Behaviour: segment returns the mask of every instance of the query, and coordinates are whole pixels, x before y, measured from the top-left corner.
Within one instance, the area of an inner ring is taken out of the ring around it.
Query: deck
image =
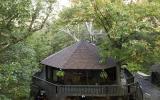
[[[42,89],[46,90],[46,94],[47,94],[49,98],[63,97],[68,96],[83,96],[81,95],[90,96],[95,96],[99,97],[110,96],[128,96],[132,95],[134,99],[132,100],[143,100],[142,92],[138,84],[139,83],[135,83],[126,85],[60,85],[54,84],[50,82],[48,82],[37,77],[33,77],[34,81],[34,84],[32,84],[32,90],[34,90],[33,93],[35,92],[36,93],[38,89]],[[57,100],[59,100],[58,98]]]
[[[130,95],[134,93],[136,93],[137,87],[138,84],[135,83],[127,85],[62,85],[54,84],[45,80],[39,78],[34,76],[33,78],[34,82],[33,86],[36,88],[37,86],[37,88],[42,87],[46,90],[50,91],[51,93],[55,93],[56,95],[71,96],[81,96],[85,94],[85,96],[125,96]]]
[[[43,89],[45,90],[48,97],[50,98],[54,98],[70,96],[80,96],[84,95],[86,96],[107,97],[124,97],[122,96],[128,97],[132,96],[133,99],[131,100],[143,100],[143,96],[142,93],[141,88],[140,88],[138,83],[134,83],[134,77],[133,79],[132,75],[127,75],[126,73],[127,77],[126,78],[127,84],[123,85],[75,85],[55,84],[47,81],[41,77],[37,76],[33,76],[33,78],[31,86],[31,95],[33,95],[35,96],[38,91],[38,90]],[[53,99],[56,100],[61,100],[59,99]],[[126,99],[129,100],[131,99]]]

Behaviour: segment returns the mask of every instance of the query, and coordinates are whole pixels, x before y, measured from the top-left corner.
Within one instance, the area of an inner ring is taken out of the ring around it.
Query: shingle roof
[[[113,59],[109,59],[108,62],[108,64],[101,64],[99,63],[100,59],[100,56],[98,54],[97,49],[95,45],[86,41],[80,41],[70,46],[65,48],[58,52],[54,54],[53,54],[41,61],[42,64],[62,69],[104,69],[109,68],[115,66],[116,66],[115,61]]]

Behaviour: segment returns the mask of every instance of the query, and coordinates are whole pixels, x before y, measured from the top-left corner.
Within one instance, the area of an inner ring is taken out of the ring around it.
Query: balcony
[[[132,74],[126,69],[123,69],[124,77],[126,80],[126,84],[124,85],[114,85],[116,84],[110,85],[71,85],[59,84],[55,84],[52,82],[50,82],[40,77],[39,75],[33,76],[32,82],[31,93],[35,96],[37,92],[41,89],[45,90],[48,97],[51,98],[61,97],[72,96],[81,96],[83,95],[88,96],[105,97],[116,97],[114,96],[125,97],[123,96],[128,97],[136,98],[132,100],[143,100],[143,94],[140,87],[138,83],[134,83],[134,78]],[[58,98],[57,100],[59,100]],[[129,100],[128,98],[127,100]]]
[[[129,96],[131,95],[135,97],[133,98],[139,98],[134,100],[143,100],[142,92],[138,84],[136,83],[134,83],[126,85],[60,85],[54,84],[52,83],[35,76],[33,76],[33,81],[34,79],[32,86],[32,93],[37,92],[38,89],[44,89],[49,97],[53,98],[53,96],[83,96],[81,95],[90,96]]]

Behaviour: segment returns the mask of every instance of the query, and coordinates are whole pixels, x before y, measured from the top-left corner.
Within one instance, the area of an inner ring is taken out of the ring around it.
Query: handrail
[[[125,85],[64,85],[56,84],[52,83],[40,78],[41,77],[33,76],[33,88],[34,88],[38,89],[36,90],[43,89],[46,91],[48,97],[53,98],[55,97],[53,96],[83,96],[81,95],[90,96],[128,96],[133,95],[135,99],[136,100],[143,100],[143,93],[141,88],[138,83],[133,83]],[[35,87],[36,86],[38,87]]]
[[[58,85],[60,84],[55,84],[51,82],[47,81],[44,79],[40,78],[36,76],[32,76],[32,77],[40,80],[55,86],[128,86],[136,84],[137,83],[132,83],[124,85],[114,85],[116,84],[110,85],[78,85],[72,84],[74,85],[67,85],[65,84],[61,85],[63,84]]]
[[[55,86],[59,86],[58,85],[51,82],[47,81],[46,80],[36,76],[32,76],[33,79],[38,79],[47,83]]]
[[[44,87],[42,88],[48,91],[50,91],[50,93],[55,93],[55,95],[59,95],[76,96],[80,96],[84,94],[87,96],[93,96],[91,95],[97,96],[95,95],[100,96],[120,96],[129,95],[135,93],[136,91],[135,87],[137,87],[136,85],[138,84],[134,83],[125,85],[64,85],[54,84],[38,77],[34,76],[33,75],[33,80],[34,84],[38,85],[40,87]]]

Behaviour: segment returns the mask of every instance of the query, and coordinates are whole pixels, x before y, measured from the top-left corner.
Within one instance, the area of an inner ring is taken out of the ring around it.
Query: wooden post
[[[88,81],[88,72],[86,70],[87,82],[87,86],[89,84]]]
[[[121,70],[119,65],[117,65],[116,70],[116,74],[117,84],[120,85],[121,85]],[[122,97],[118,97],[118,100],[123,100]]]
[[[46,75],[46,80],[48,80],[48,66],[45,66],[45,69],[46,73],[45,71]]]
[[[117,84],[120,85],[121,83],[121,73],[120,66],[117,66],[116,69],[116,76]]]

